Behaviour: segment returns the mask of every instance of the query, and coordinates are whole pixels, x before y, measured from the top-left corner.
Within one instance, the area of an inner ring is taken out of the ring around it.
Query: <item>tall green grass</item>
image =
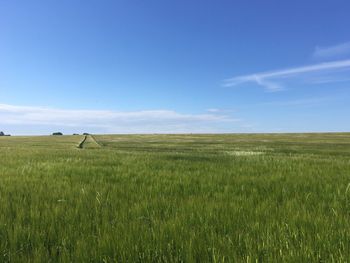
[[[350,254],[350,133],[334,134],[270,134],[248,135],[133,135],[95,136],[86,141],[86,147],[78,150],[77,145],[83,136],[13,137],[0,138],[0,262],[348,262]]]

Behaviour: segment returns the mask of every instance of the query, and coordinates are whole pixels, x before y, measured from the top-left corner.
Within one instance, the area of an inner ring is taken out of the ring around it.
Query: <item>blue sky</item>
[[[2,0],[0,4],[0,130],[14,134],[46,134],[58,130],[68,133],[87,131],[97,133],[164,133],[199,132],[294,132],[317,131],[350,131],[350,36],[350,2],[334,0],[314,1],[188,1],[178,0],[122,1],[62,0],[34,1]]]

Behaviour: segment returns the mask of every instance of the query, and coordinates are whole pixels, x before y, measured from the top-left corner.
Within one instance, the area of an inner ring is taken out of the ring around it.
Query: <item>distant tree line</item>
[[[12,136],[10,134],[6,134],[2,131],[0,131],[0,136]]]
[[[57,136],[63,135],[63,133],[61,132],[55,132],[53,133],[52,134],[52,135]],[[83,135],[91,135],[88,133],[83,133]],[[74,133],[73,135],[80,135],[78,133]]]

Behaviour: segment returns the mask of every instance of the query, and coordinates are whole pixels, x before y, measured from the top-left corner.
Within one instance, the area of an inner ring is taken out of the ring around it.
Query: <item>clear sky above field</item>
[[[89,0],[31,1],[5,0],[0,2],[0,130],[14,134],[45,134],[57,131],[68,133],[85,131],[97,133],[192,132],[286,132],[309,131],[350,131],[350,99],[350,2],[345,0],[303,1],[183,1],[152,0],[96,1]]]

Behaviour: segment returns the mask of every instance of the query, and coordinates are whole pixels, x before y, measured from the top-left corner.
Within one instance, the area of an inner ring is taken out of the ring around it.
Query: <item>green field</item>
[[[325,134],[167,135],[120,135],[88,136],[81,149],[76,146],[83,140],[84,136],[0,137],[0,262],[348,262],[350,258],[350,133],[330,133]]]

